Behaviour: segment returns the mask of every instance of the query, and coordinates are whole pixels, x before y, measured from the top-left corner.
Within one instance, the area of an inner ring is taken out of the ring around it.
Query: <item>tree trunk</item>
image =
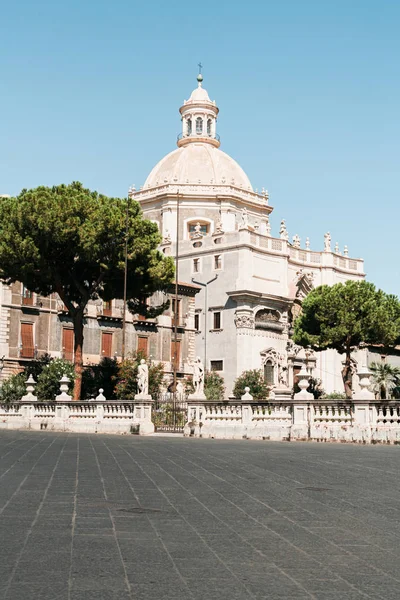
[[[81,395],[83,364],[83,330],[84,326],[83,321],[83,309],[77,309],[73,316],[74,336],[74,357],[75,381],[73,399],[76,401],[81,399]]]
[[[351,358],[351,352],[348,347],[346,350],[346,357],[344,366],[342,370],[342,376],[346,397],[348,399],[352,399],[352,381]]]

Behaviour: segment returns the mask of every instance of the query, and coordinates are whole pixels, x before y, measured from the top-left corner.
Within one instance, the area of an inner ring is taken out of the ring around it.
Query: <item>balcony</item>
[[[216,147],[220,147],[220,136],[217,134],[213,134],[204,132],[198,133],[192,131],[189,135],[181,133],[177,137],[177,143],[178,147],[184,146],[194,141],[207,142],[211,144]]]
[[[101,306],[96,306],[97,316],[97,320],[117,321],[122,320],[122,315],[123,311],[121,307],[109,306],[99,305]]]

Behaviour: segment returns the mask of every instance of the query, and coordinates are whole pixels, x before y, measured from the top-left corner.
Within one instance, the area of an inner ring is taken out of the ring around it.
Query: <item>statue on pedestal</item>
[[[137,381],[138,385],[138,395],[143,396],[148,396],[148,367],[145,360],[141,359],[138,369]]]
[[[193,370],[194,368],[193,377],[193,382],[195,389],[194,394],[200,396],[204,396],[204,366],[199,356],[194,360]]]
[[[248,212],[246,208],[244,207],[241,212],[241,221],[239,227],[239,229],[247,229],[248,227]]]

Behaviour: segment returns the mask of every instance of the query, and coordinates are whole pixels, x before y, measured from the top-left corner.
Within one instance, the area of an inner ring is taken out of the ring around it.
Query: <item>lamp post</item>
[[[192,282],[203,287],[205,291],[204,298],[204,356],[204,368],[207,372],[207,322],[208,300],[208,286],[218,278],[218,273],[211,279],[205,283],[197,281],[192,277]]]
[[[122,343],[121,358],[123,362],[125,357],[126,333],[126,315],[127,293],[127,281],[128,259],[128,247],[129,225],[129,202],[131,198],[133,198],[135,191],[135,186],[133,185],[129,188],[126,206],[126,223],[125,238],[124,261],[124,279],[123,302],[122,327]]]

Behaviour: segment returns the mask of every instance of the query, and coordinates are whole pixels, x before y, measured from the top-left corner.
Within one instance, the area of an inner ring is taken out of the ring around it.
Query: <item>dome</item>
[[[227,184],[242,188],[253,192],[250,181],[245,173],[235,160],[219,149],[207,143],[194,142],[177,149],[167,155],[153,168],[144,185],[144,189],[153,187],[167,183],[180,184],[203,184],[207,185],[214,184],[220,185]]]
[[[193,90],[193,91],[189,99],[189,102],[197,103],[198,102],[211,102],[207,90],[206,90],[200,86]]]

